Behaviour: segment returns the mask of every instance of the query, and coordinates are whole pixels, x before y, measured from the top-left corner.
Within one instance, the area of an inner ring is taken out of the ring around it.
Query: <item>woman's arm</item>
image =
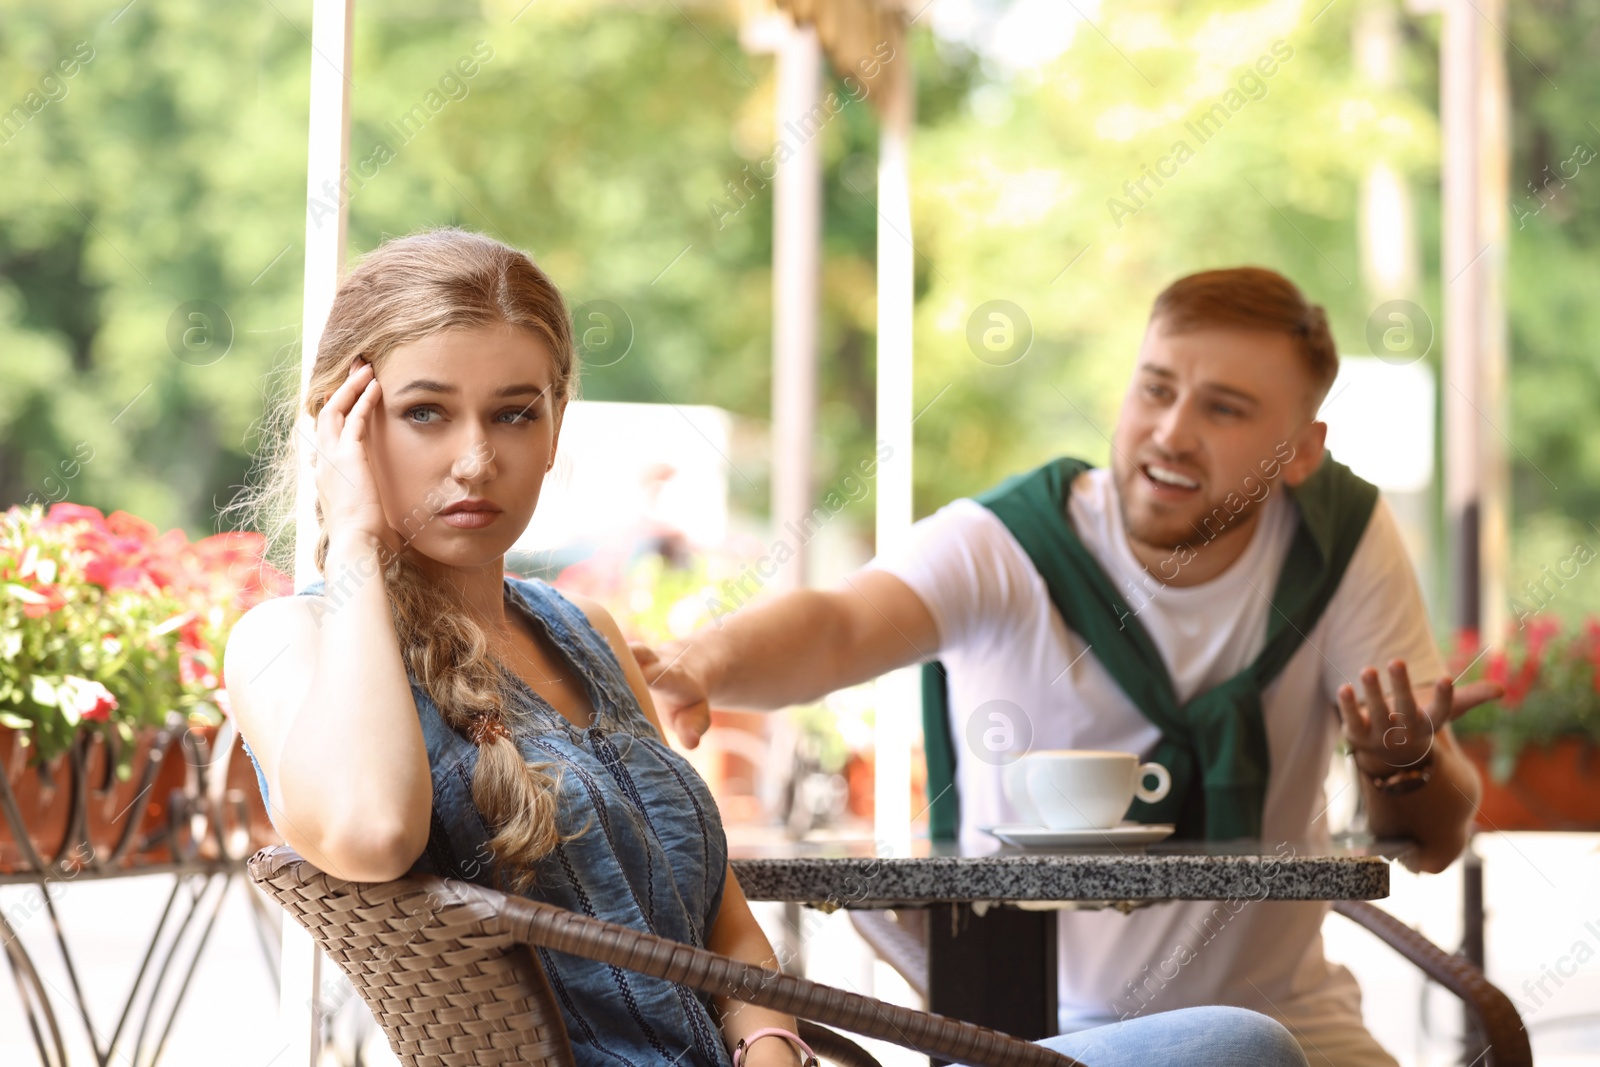
[[[774,950],[752,913],[730,865],[727,871],[724,891],[720,907],[707,940],[707,948],[711,951],[762,967],[780,969]],[[738,1041],[759,1029],[773,1027],[797,1033],[797,1023],[793,1016],[762,1007],[742,1003],[727,997],[713,997],[713,1003],[720,1015],[724,1039],[731,1052]],[[751,1046],[744,1062],[751,1067],[797,1067],[801,1061],[798,1050],[789,1042],[775,1038],[766,1038]]]
[[[706,949],[741,961],[780,970],[773,948],[751,912],[747,901],[730,865],[727,871],[722,901],[707,938]],[[665,738],[644,677],[615,621],[602,605],[586,598],[567,594],[569,600],[582,609],[594,627],[606,637],[645,715]],[[795,1017],[724,997],[713,997],[713,1004],[720,1016],[724,1039],[731,1053],[738,1041],[759,1029],[773,1027],[797,1033]],[[768,1037],[751,1045],[744,1062],[749,1067],[798,1067],[801,1060],[797,1049],[785,1040]]]
[[[233,716],[262,767],[275,820],[287,842],[317,867],[339,878],[381,882],[404,874],[426,846],[432,802],[431,772],[413,697],[400,654],[382,574],[376,568],[377,544],[354,536],[331,543],[325,563],[327,594],[322,597],[288,597],[258,605],[233,628],[225,655],[225,676]]]

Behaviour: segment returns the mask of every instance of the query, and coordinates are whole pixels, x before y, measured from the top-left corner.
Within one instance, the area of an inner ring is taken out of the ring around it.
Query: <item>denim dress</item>
[[[595,712],[595,725],[580,730],[512,674],[516,688],[506,721],[525,760],[546,764],[557,781],[560,831],[582,834],[559,845],[537,865],[538,882],[525,896],[702,948],[721,904],[727,864],[727,842],[718,811],[707,786],[688,762],[667,745],[644,715],[606,638],[592,627],[583,611],[545,582],[506,577],[507,607],[528,614],[582,679]],[[731,1067],[731,1059],[710,1010],[710,998],[680,985],[552,950],[536,948],[562,1010],[578,1067],[687,1064],[703,1067]],[[411,871],[469,881],[492,888],[489,842],[493,834],[471,797],[478,748],[447,726],[429,695],[412,676],[411,687],[429,756],[433,784],[432,821],[427,846]],[[246,743],[264,800],[268,785]],[[296,595],[321,594],[324,583],[319,578]]]

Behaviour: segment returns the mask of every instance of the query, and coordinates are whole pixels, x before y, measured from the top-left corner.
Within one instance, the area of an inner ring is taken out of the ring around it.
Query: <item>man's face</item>
[[[1125,524],[1132,540],[1164,550],[1211,540],[1223,531],[1242,527],[1282,480],[1294,486],[1314,472],[1322,456],[1322,424],[1311,422],[1313,382],[1292,337],[1279,333],[1208,327],[1177,335],[1162,333],[1159,320],[1147,329],[1114,435],[1112,468]]]
[[[390,350],[376,366],[382,397],[372,417],[370,455],[387,521],[414,552],[448,566],[467,567],[485,564],[508,551],[529,524],[556,447],[563,405],[552,405],[553,360],[546,344],[531,332],[503,325],[489,328],[445,331]],[[492,505],[489,517],[475,521],[441,514],[450,505],[471,497]]]

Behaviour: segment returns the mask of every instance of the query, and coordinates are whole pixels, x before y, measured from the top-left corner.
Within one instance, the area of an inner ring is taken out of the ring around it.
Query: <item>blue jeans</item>
[[[1205,1006],[1162,1012],[1044,1039],[1037,1043],[1082,1061],[1088,1067],[1149,1067],[1171,1064],[1186,1067],[1306,1067],[1307,1061],[1295,1039],[1283,1025],[1264,1015],[1237,1007]]]

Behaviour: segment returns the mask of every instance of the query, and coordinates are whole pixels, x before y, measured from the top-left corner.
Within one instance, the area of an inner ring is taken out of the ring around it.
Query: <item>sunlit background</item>
[[[1363,1],[930,0],[908,35],[916,101],[910,167],[914,289],[914,516],[1062,453],[1106,463],[1111,429],[1151,298],[1181,273],[1249,262],[1282,270],[1327,309],[1346,366],[1325,410],[1332,450],[1391,496],[1446,649],[1456,649],[1440,412],[1453,387],[1440,362],[1449,275],[1441,266],[1440,20],[1436,4]],[[553,481],[509,568],[603,600],[633,638],[682,637],[772,589],[750,574],[786,532],[773,521],[774,196],[756,173],[792,135],[776,123],[777,62],[750,27],[760,6],[721,0],[493,0],[480,4],[396,0],[356,4],[349,184],[310,203],[313,225],[348,197],[350,253],[431,224],[476,228],[531,252],[578,308],[604,312]],[[68,500],[204,537],[250,474],[267,405],[298,383],[305,233],[311,24],[309,0],[209,4],[0,0],[0,146],[0,507]],[[1600,606],[1596,568],[1550,571],[1600,542],[1600,353],[1600,177],[1600,8],[1570,0],[1514,1],[1491,38],[1504,55],[1510,163],[1503,263],[1505,388],[1481,414],[1505,472],[1501,585],[1487,595],[1496,629],[1539,613],[1577,630]],[[875,452],[879,123],[873,104],[830,71],[822,84],[845,102],[816,133],[823,171],[811,497],[827,514],[805,533],[809,584],[828,585],[873,556],[876,480],[858,473]],[[1522,1003],[1541,1063],[1600,1062],[1600,836],[1486,834],[1489,976]],[[725,713],[695,762],[716,789],[734,838],[872,834],[875,697],[870,685],[776,717]],[[234,888],[162,1062],[268,1065],[277,988],[243,888]],[[1390,953],[1331,918],[1329,951],[1359,971],[1374,1032],[1406,1063],[1453,1063],[1459,1012]],[[163,889],[127,882],[63,886],[59,906],[97,962],[79,978],[114,1001],[139,962],[124,928],[159,910]],[[1390,907],[1447,947],[1460,939],[1459,873],[1418,879],[1397,870]],[[893,999],[911,996],[832,919],[812,937],[811,974]],[[988,360],[971,339],[975,312],[991,300],[1015,307],[1032,336],[1020,357]],[[46,977],[68,984],[27,886],[0,890]],[[356,1003],[341,1013],[329,1062],[386,1062]],[[1581,942],[1593,958],[1537,1006],[1520,990]],[[192,305],[218,309],[227,344],[197,359],[183,341]],[[33,1062],[19,1006],[0,994],[0,1062]],[[1373,339],[1396,327],[1435,339],[1400,360]],[[1194,128],[1221,101],[1227,121]]]

